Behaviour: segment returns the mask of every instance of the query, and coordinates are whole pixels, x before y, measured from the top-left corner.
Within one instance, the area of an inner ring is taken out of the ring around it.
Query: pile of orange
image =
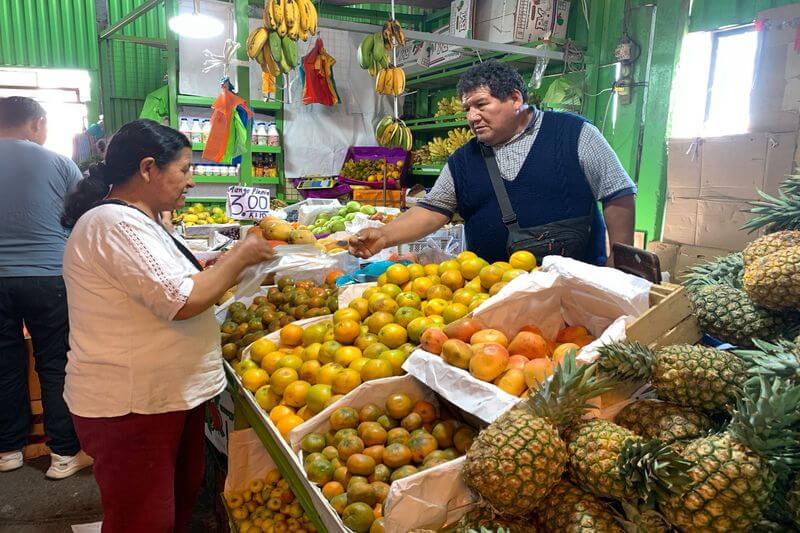
[[[224,493],[225,503],[239,533],[260,533],[264,531],[316,531],[310,520],[305,514],[299,502],[277,469],[267,472],[266,478],[251,480],[247,489],[240,491],[229,491]]]
[[[351,407],[340,407],[330,415],[328,433],[308,433],[300,443],[304,453],[304,468],[309,480],[316,484],[350,530],[359,533],[383,532],[382,506],[392,482],[420,471],[434,467],[466,453],[476,434],[473,428],[450,419],[441,419],[434,405],[424,400],[414,401],[405,393],[395,393],[388,396],[383,408],[369,403],[358,409]]]

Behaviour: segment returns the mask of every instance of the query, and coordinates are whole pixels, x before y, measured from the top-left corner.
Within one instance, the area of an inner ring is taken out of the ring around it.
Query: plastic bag
[[[443,247],[441,243],[430,237],[426,239],[424,248],[415,254],[420,264],[440,263],[447,260],[452,259],[462,251],[462,241],[454,236],[450,236]]]

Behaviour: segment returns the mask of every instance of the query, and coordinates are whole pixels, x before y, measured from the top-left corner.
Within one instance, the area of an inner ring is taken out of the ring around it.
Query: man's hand
[[[387,240],[382,231],[376,228],[366,228],[350,238],[348,244],[350,254],[363,259],[369,258],[376,254],[386,247]]]

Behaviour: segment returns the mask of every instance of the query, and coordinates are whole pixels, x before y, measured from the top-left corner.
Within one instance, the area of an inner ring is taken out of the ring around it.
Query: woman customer
[[[182,207],[187,190],[194,186],[190,172],[192,152],[185,135],[150,120],[136,120],[121,127],[109,144],[104,162],[90,168],[90,173],[66,199],[62,223],[72,230],[63,259],[70,318],[70,346],[64,395],[83,449],[94,458],[94,473],[100,489],[104,511],[103,532],[166,532],[187,530],[193,504],[203,476],[203,442],[204,402],[220,393],[226,386],[219,342],[219,329],[211,308],[247,266],[273,258],[273,251],[265,240],[249,236],[210,269],[203,271],[191,253],[162,227],[158,213]]]

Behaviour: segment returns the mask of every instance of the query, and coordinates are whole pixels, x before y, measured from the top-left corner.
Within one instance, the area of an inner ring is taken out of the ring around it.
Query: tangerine
[[[392,365],[389,361],[382,359],[365,359],[366,363],[360,368],[360,374],[362,381],[368,381],[382,378],[391,377],[394,373],[394,369]]]
[[[393,322],[394,318],[393,314],[387,312],[379,311],[369,316],[366,320],[369,332],[377,335],[384,326]]]
[[[301,424],[305,421],[303,418],[295,414],[284,417],[276,424],[278,430],[285,439],[291,430]]]
[[[415,293],[421,298],[425,298],[428,290],[434,285],[433,280],[427,277],[421,277],[415,279],[411,282],[411,286],[410,291]]]
[[[441,275],[441,283],[453,291],[456,291],[464,286],[465,281],[461,272],[457,270],[448,270]]]
[[[459,303],[451,303],[443,309],[441,314],[446,325],[457,320],[467,315],[469,311],[467,306],[463,304]]]
[[[270,410],[269,417],[272,422],[276,424],[281,420],[287,416],[295,414],[294,409],[284,405],[279,405]]]
[[[406,307],[410,307],[416,309],[420,309],[421,303],[421,299],[419,295],[415,292],[411,291],[401,292],[395,299],[400,308]]]
[[[287,324],[280,330],[280,338],[281,344],[294,347],[302,343],[303,328],[295,324]]]
[[[315,384],[317,380],[317,377],[321,368],[320,362],[316,360],[308,360],[303,363],[298,372],[299,379],[309,382],[311,384]]]
[[[367,333],[362,332],[356,339],[353,344],[363,352],[365,350],[370,346],[379,342],[379,340],[376,334],[370,333],[367,329]]]
[[[411,462],[412,453],[408,446],[398,442],[387,445],[383,452],[382,463],[391,468],[398,468],[407,465]]]
[[[308,382],[300,380],[288,384],[283,394],[284,403],[289,406],[299,408],[306,405],[306,398],[311,386]]]
[[[331,414],[330,419],[331,428],[336,431],[349,428],[354,429],[358,426],[359,420],[357,411],[351,407],[340,407]]]
[[[362,439],[355,435],[345,435],[340,441],[337,446],[337,450],[339,454],[339,458],[344,461],[348,461],[349,457],[355,454],[361,454],[364,450],[365,447]]]
[[[403,291],[400,286],[392,283],[388,283],[381,287],[379,292],[387,295],[393,299],[397,297]]]
[[[408,282],[411,278],[410,272],[406,266],[401,264],[392,264],[386,271],[387,277],[387,281],[394,284],[398,285],[402,285]]]
[[[378,333],[378,337],[380,342],[392,349],[400,346],[407,341],[407,332],[401,325],[389,323],[382,327]]]
[[[421,416],[423,423],[427,424],[435,421],[437,417],[436,409],[435,409],[434,405],[426,401],[420,400],[413,405],[412,412],[417,413]]]
[[[359,321],[344,319],[334,325],[334,340],[342,344],[351,345],[361,333]]]
[[[347,367],[355,360],[362,357],[362,353],[360,349],[354,346],[342,346],[335,352],[334,361],[343,367]]]
[[[333,392],[339,394],[346,394],[348,393],[357,387],[362,383],[361,377],[359,372],[353,369],[348,368],[343,370],[334,377],[332,387]]]
[[[269,375],[264,369],[256,367],[257,368],[251,368],[245,371],[242,376],[242,382],[245,388],[246,388],[252,392],[256,392],[261,387],[267,383],[269,379]]]
[[[386,412],[392,417],[398,420],[400,420],[412,412],[413,405],[409,396],[404,393],[393,393],[386,400]]]
[[[334,361],[336,353],[342,345],[338,342],[334,340],[323,342],[318,353],[318,358],[320,363],[324,365]]]
[[[394,321],[398,324],[403,327],[407,327],[410,322],[415,319],[423,316],[422,312],[418,309],[411,307],[400,307],[397,311],[394,316]]]
[[[523,270],[529,272],[533,270],[537,266],[536,257],[530,252],[526,250],[515,251],[510,257],[509,262],[513,268]]]
[[[344,320],[351,320],[356,322],[360,322],[363,317],[359,311],[351,306],[339,309],[333,313],[333,321],[334,325]]]
[[[344,369],[341,364],[336,363],[332,362],[326,364],[321,367],[319,372],[317,375],[317,384],[332,385],[334,378]]]
[[[322,487],[322,492],[326,499],[330,502],[334,497],[345,493],[344,487],[342,484],[336,481],[330,481]]]
[[[306,400],[308,408],[314,413],[320,413],[324,408],[326,403],[330,398],[332,394],[332,387],[328,384],[315,384],[310,387],[306,395]]]
[[[355,502],[348,505],[341,513],[343,524],[355,533],[369,533],[372,525],[375,520],[372,507],[364,502]]]
[[[270,382],[271,390],[277,394],[282,396],[289,384],[299,379],[297,371],[291,368],[280,368],[275,371],[270,378]]]
[[[348,307],[352,309],[357,311],[362,321],[365,318],[369,315],[369,303],[367,299],[363,297],[358,297],[351,301]]]
[[[354,475],[369,476],[375,471],[376,462],[374,458],[368,455],[361,453],[356,453],[351,455],[350,455],[346,461],[346,465],[350,473]]]

